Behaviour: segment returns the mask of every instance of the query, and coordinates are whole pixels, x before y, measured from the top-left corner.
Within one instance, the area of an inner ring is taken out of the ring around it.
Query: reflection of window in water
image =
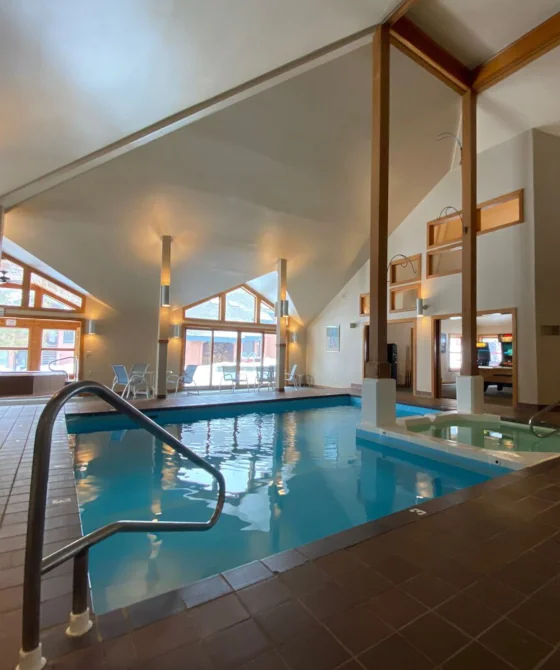
[[[458,426],[450,426],[449,429],[449,439],[454,440],[458,439]]]
[[[494,431],[486,430],[484,430],[484,436],[487,437],[494,439],[500,440],[504,437],[502,433]]]

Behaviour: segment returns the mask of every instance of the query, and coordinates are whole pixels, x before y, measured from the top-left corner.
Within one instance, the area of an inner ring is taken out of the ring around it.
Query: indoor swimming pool
[[[215,528],[205,533],[131,533],[116,535],[90,550],[90,575],[95,612],[101,613],[139,601],[266,556],[299,546],[461,488],[470,486],[506,472],[503,468],[464,459],[465,467],[457,467],[400,451],[394,440],[357,441],[356,428],[360,418],[360,404],[349,397],[274,404],[280,411],[272,412],[270,402],[264,411],[237,406],[162,413],[157,420],[195,452],[220,469],[226,480],[227,497],[223,513]],[[75,449],[75,476],[84,534],[115,520],[207,520],[216,502],[216,485],[211,476],[142,430],[129,429],[115,416],[101,416],[70,421],[71,441]],[[400,406],[398,416],[411,416],[424,410]]]

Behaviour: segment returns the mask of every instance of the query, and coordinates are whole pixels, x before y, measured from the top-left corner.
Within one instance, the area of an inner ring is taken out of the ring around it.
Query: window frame
[[[23,272],[22,284],[17,284],[10,281],[0,285],[0,288],[14,288],[22,290],[22,296],[21,305],[13,306],[8,305],[4,306],[4,310],[27,311],[35,311],[62,314],[83,314],[86,309],[86,295],[68,286],[62,282],[29,265],[18,260],[8,254],[3,253],[2,258],[22,268]],[[32,283],[32,276],[33,274],[38,276],[60,288],[70,293],[80,300],[79,306],[54,293],[48,289]],[[42,301],[44,294],[57,301],[68,306],[67,310],[56,308],[42,307]],[[30,304],[30,292],[34,290],[33,301],[33,305]]]
[[[276,313],[274,304],[269,300],[246,284],[241,284],[230,288],[225,291],[218,293],[182,307],[182,317],[184,323],[192,326],[197,324],[215,327],[217,325],[224,325],[238,327],[260,329],[270,329],[271,332],[276,329],[276,323],[265,323],[261,321],[261,304],[264,304]],[[254,321],[235,321],[226,319],[226,296],[230,293],[239,289],[243,289],[255,298],[254,317]],[[219,319],[209,319],[187,316],[187,310],[216,298],[219,300]]]
[[[448,372],[460,372],[462,364],[462,335],[457,333],[448,333],[448,340],[449,343],[448,348]],[[460,359],[458,367],[452,367],[451,362],[451,354],[458,355],[460,356]],[[452,351],[451,340],[453,339],[458,340],[459,344],[459,351]]]

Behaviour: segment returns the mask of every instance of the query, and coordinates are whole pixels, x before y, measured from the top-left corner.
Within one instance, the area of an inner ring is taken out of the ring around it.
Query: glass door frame
[[[235,362],[237,375],[239,376],[241,367],[241,348],[242,334],[249,334],[253,333],[261,336],[261,359],[260,370],[262,375],[264,360],[264,336],[267,334],[276,335],[276,327],[264,327],[260,324],[256,327],[250,327],[254,324],[243,324],[221,323],[200,325],[195,322],[191,323],[185,321],[182,325],[181,359],[182,371],[186,366],[186,353],[187,333],[189,330],[204,331],[208,331],[210,335],[211,350],[210,363],[210,386],[198,386],[203,390],[214,390],[219,388],[219,383],[213,384],[214,344],[214,334],[219,331],[236,332],[237,336],[236,361]]]

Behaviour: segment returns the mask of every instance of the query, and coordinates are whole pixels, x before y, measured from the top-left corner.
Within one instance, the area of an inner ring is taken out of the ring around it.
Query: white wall
[[[560,173],[560,138],[535,130],[533,134],[534,151],[535,213],[535,266],[536,300],[537,354],[538,386],[539,404],[549,404],[557,401],[560,397],[560,336],[542,336],[541,325],[560,325],[559,272],[560,230],[560,186],[558,177]]]
[[[528,132],[478,155],[478,201],[482,202],[521,188],[525,189],[525,223],[478,237],[478,295],[477,306],[479,310],[497,310],[514,307],[518,309],[519,401],[532,403],[537,401],[535,323],[534,240],[532,133]],[[366,264],[308,327],[308,367],[318,383],[339,386],[361,381],[361,328],[349,331],[349,323],[359,320],[359,294],[368,291],[368,264]],[[461,175],[459,167],[449,172],[392,234],[389,239],[389,257],[400,252],[410,256],[422,252],[422,296],[428,305],[427,316],[458,313],[461,309],[461,274],[426,280],[426,222],[435,219],[446,205],[461,208]],[[417,388],[419,392],[431,392],[432,385],[431,340],[431,318],[421,318],[417,324]],[[324,326],[341,324],[341,353],[325,353]],[[402,318],[415,316],[414,312],[393,315]]]

